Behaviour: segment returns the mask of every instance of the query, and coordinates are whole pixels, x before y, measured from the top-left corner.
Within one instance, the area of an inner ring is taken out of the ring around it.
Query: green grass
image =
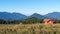
[[[0,24],[0,34],[60,34],[60,24]]]

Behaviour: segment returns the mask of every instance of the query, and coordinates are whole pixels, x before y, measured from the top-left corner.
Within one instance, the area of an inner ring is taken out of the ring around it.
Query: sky
[[[43,15],[53,12],[60,12],[60,0],[0,0],[0,12],[7,12],[14,13],[12,12],[21,13],[28,16],[34,13],[38,13],[42,15]]]

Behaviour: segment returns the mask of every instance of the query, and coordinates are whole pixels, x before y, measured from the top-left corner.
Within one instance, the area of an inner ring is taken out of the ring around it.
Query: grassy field
[[[60,34],[60,24],[0,24],[0,34]]]

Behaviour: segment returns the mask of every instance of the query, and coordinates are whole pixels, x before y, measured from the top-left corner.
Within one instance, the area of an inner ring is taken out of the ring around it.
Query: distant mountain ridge
[[[49,13],[45,15],[41,15],[37,13],[35,13],[29,16],[23,15],[25,14],[17,13],[12,13],[4,12],[0,12],[0,19],[9,20],[20,20],[29,18],[33,17],[41,19],[39,18],[43,19],[41,18],[51,18],[60,19],[60,12],[55,12]]]
[[[37,13],[35,13],[30,16],[29,17],[41,18],[39,19],[44,18],[46,17]]]
[[[0,19],[9,20],[19,20],[24,19],[28,16],[26,16],[20,13],[12,13],[4,12],[0,12]]]
[[[49,13],[45,15],[44,16],[57,19],[60,19],[60,12],[52,12],[54,13]]]

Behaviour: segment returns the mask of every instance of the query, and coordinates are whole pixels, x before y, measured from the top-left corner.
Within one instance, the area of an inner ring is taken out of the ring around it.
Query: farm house
[[[47,18],[46,18],[42,21],[46,24],[54,24],[55,23],[55,19]]]

